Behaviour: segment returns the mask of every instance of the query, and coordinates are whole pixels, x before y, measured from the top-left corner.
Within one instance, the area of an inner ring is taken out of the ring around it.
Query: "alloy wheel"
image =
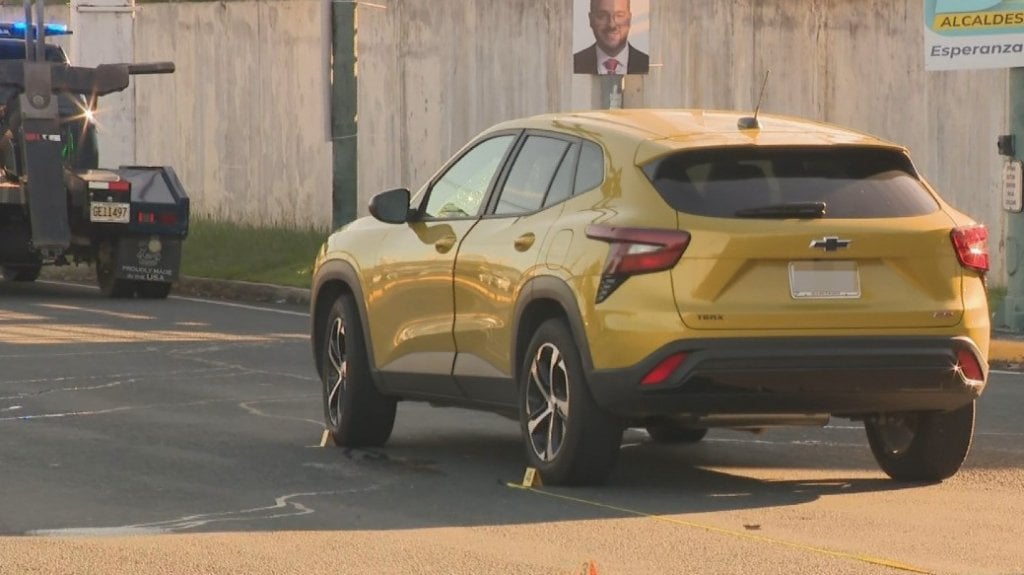
[[[347,382],[348,365],[345,340],[345,326],[342,318],[338,317],[334,319],[330,333],[327,349],[331,370],[328,374],[328,394],[327,398],[329,419],[332,427],[336,428],[341,424],[343,408],[343,398]]]
[[[527,394],[528,432],[532,449],[541,461],[550,462],[558,456],[564,441],[569,419],[569,377],[565,362],[559,349],[550,343],[545,343],[539,347],[531,363]]]

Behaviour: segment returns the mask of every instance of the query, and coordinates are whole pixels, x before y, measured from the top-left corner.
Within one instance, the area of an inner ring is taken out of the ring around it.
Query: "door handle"
[[[533,233],[527,233],[517,238],[514,242],[514,246],[517,251],[523,252],[528,250],[534,243],[536,238]]]
[[[440,253],[445,253],[449,251],[454,245],[456,241],[455,236],[446,236],[440,239],[435,242],[435,249]]]

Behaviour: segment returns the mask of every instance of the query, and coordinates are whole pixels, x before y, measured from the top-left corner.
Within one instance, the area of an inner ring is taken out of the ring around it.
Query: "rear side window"
[[[501,215],[506,215],[532,212],[541,208],[563,161],[571,143],[565,140],[541,136],[531,135],[526,139],[513,164],[501,192],[495,213]]]
[[[591,142],[585,141],[581,150],[575,183],[575,193],[578,194],[595,188],[599,186],[603,183],[605,171],[604,166],[604,158],[602,150],[599,146]]]
[[[752,148],[729,148],[684,152],[664,158],[645,167],[645,171],[660,194],[674,209],[696,215],[731,218],[760,211],[771,213],[771,208],[796,204],[824,204],[824,218],[877,218],[918,216],[935,212],[940,207],[918,178],[908,158],[898,151],[874,148],[840,147],[816,148]]]

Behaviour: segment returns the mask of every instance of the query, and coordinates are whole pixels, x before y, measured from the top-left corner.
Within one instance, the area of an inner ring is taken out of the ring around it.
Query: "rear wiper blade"
[[[746,218],[820,218],[826,215],[826,202],[794,202],[790,203],[773,204],[751,208],[740,209],[734,213],[735,217]]]

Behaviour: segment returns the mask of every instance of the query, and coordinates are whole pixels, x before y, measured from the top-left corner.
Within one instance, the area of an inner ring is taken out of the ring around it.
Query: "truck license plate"
[[[861,297],[861,293],[857,261],[800,261],[789,263],[789,270],[791,294],[794,299],[853,299]]]
[[[93,222],[118,223],[128,223],[130,218],[130,203],[106,202],[91,202],[90,207],[90,220]]]

